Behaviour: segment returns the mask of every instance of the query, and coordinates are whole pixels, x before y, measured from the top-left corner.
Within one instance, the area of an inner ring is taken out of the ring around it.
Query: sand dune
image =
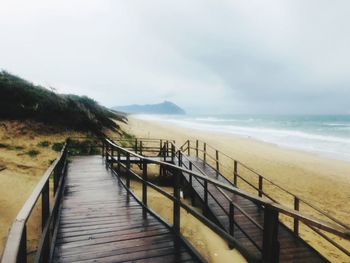
[[[2,146],[0,149],[0,227],[0,254],[1,256],[10,226],[27,199],[45,171],[49,166],[52,160],[57,158],[58,152],[52,150],[51,145],[56,142],[61,142],[70,136],[78,136],[80,133],[48,130],[47,127],[30,122],[21,123],[17,122],[2,121],[0,125],[0,142]],[[36,207],[28,223],[29,251],[33,249],[38,234],[41,228],[40,221],[41,223],[41,215],[38,207]],[[44,141],[50,142],[49,147],[39,147],[38,144]],[[27,153],[32,150],[38,151],[37,156],[31,156]]]

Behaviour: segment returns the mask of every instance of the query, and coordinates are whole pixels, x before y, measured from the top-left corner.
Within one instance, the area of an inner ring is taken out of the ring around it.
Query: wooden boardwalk
[[[174,235],[170,229],[158,219],[151,214],[147,212],[147,218],[143,218],[141,205],[130,195],[119,181],[105,168],[101,156],[87,156],[85,157],[74,157],[68,168],[68,173],[65,185],[57,236],[55,244],[53,262],[164,262],[201,262],[189,247]]]
[[[256,255],[261,257],[262,244],[263,238],[263,230],[256,225],[264,226],[264,209],[247,199],[232,193],[226,192],[224,194],[218,190],[215,186],[208,184],[208,207],[207,215],[212,216],[219,226],[229,232],[229,202],[225,196],[225,194],[249,216],[254,222],[250,220],[240,211],[234,207],[234,214],[233,218],[235,223],[233,235],[240,243]],[[279,223],[278,238],[280,246],[280,254],[279,258],[280,262],[303,262],[307,263],[318,262],[329,262],[315,250],[281,223]],[[217,174],[216,170],[198,158],[194,157],[188,157],[188,161],[184,157],[182,161],[185,167],[189,167],[189,160],[193,163],[192,170],[198,172],[202,171],[208,176],[219,180],[224,183],[229,183],[221,174]],[[195,179],[192,180],[193,189],[197,200],[204,204],[204,190],[202,182]],[[186,181],[189,183],[189,176],[185,174]]]
[[[144,142],[136,139],[134,148],[130,150],[116,144],[108,138],[104,138],[101,145],[95,145],[102,148],[102,156],[74,157],[69,161],[69,139],[64,145],[58,157],[46,171],[16,217],[11,227],[0,263],[32,261],[34,254],[34,262],[193,262],[206,262],[181,235],[181,207],[225,240],[232,246],[236,247],[249,262],[328,262],[325,258],[298,236],[298,223],[303,222],[345,255],[350,256],[350,251],[339,242],[350,240],[350,228],[330,216],[334,223],[317,220],[305,214],[287,208],[275,202],[271,202],[237,188],[213,168],[198,158],[187,157],[170,141],[148,139]],[[148,188],[157,191],[160,195],[173,203],[171,226],[147,208]],[[41,235],[35,253],[28,246],[27,222],[37,208],[41,209],[41,220],[34,220],[36,227],[41,228]],[[159,169],[159,175],[164,177],[172,175],[172,181],[173,193],[169,193],[148,180],[150,165],[152,174],[155,168]],[[131,177],[142,183],[142,198],[136,197],[130,190],[130,181]],[[279,215],[289,216],[294,222],[294,231],[290,230],[278,221]],[[193,202],[201,205],[201,209],[195,209],[182,200],[181,188],[185,196],[190,195]],[[254,188],[262,194],[263,176],[259,175],[259,188]],[[337,241],[322,234],[323,231],[337,236]],[[148,141],[159,145],[158,152],[154,146],[149,146]],[[299,204],[300,199],[291,194],[294,198],[294,205]],[[216,149],[216,163],[219,168],[219,155]],[[193,149],[187,140],[187,150]],[[196,145],[197,157],[199,149],[197,141]]]

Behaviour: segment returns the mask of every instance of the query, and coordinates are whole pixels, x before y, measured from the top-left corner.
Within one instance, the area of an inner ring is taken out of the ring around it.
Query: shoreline
[[[153,121],[136,119],[137,118],[129,117],[128,125],[122,124],[122,128],[129,133],[138,137],[171,139],[176,141],[178,145],[182,145],[187,139],[204,141],[226,154],[243,163],[261,174],[268,179],[297,195],[338,216],[340,220],[350,225],[350,207],[347,205],[350,201],[350,162],[330,159],[301,151],[286,149],[277,145],[262,142],[252,139],[242,138],[232,135],[226,135],[201,131]]]
[[[203,138],[210,139],[206,142],[217,142],[217,139],[231,140],[232,143],[239,142],[264,148],[274,151],[282,152],[289,155],[299,156],[299,158],[304,157],[310,160],[311,159],[320,163],[324,163],[328,164],[333,163],[333,165],[336,170],[344,172],[336,175],[341,177],[347,181],[350,185],[350,176],[346,176],[350,173],[350,161],[342,160],[335,158],[331,158],[320,153],[307,151],[281,145],[271,142],[263,141],[256,138],[242,136],[230,133],[221,132],[207,131],[195,128],[189,128],[180,126],[173,123],[164,123],[159,120],[144,120],[135,115],[128,116],[129,121],[127,125],[122,124],[123,129],[138,137],[151,138],[158,138],[162,137],[165,139],[178,139],[182,144],[188,139],[196,140],[195,139]],[[226,152],[222,151],[224,153],[230,155],[230,151]],[[229,146],[224,148],[230,148]],[[336,168],[340,166],[340,169]],[[171,134],[170,136],[166,134]]]
[[[217,127],[210,123],[202,123],[194,121],[192,122],[188,120],[166,119],[161,115],[134,114],[130,114],[128,118],[166,125],[173,126],[187,130],[192,130],[201,133],[205,133],[214,135],[231,136],[237,139],[244,139],[256,141],[258,143],[263,143],[282,148],[283,149],[314,155],[324,159],[338,161],[346,162],[350,163],[350,155],[346,153],[340,154],[333,151],[326,151],[318,149],[312,149],[305,147],[300,147],[296,141],[292,144],[282,143],[277,140],[269,139],[271,140],[260,138],[257,136],[251,135],[247,133],[242,133],[231,131],[235,129],[239,130],[242,129],[261,129],[257,127],[250,127],[223,125]],[[325,135],[306,133],[296,130],[291,130],[277,129],[265,127],[261,127],[262,130],[267,131],[285,133],[303,133],[305,137],[309,137],[312,139],[325,136]],[[344,140],[341,138],[333,137],[331,134],[328,139],[337,140]],[[225,132],[224,128],[228,128]],[[193,126],[189,126],[193,123]]]

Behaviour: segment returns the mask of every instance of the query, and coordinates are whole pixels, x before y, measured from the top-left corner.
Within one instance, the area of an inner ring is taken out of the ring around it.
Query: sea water
[[[331,158],[350,161],[350,115],[314,115],[294,116],[290,115],[286,116],[256,115],[189,115],[177,116],[145,115],[138,115],[139,118],[159,121],[161,122],[177,124],[177,126],[218,133],[232,134],[247,138],[251,138],[285,147],[311,152],[317,153]]]

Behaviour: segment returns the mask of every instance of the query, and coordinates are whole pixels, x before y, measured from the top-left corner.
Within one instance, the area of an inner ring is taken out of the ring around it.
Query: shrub
[[[10,150],[22,150],[25,148],[22,146],[14,146],[7,144],[0,143],[0,148],[4,148]]]
[[[43,142],[39,142],[38,145],[40,147],[48,147],[50,144],[50,142],[46,141],[41,141]]]
[[[98,140],[90,139],[86,140],[81,140],[83,141],[77,140],[71,140],[69,145],[69,149],[70,155],[96,155],[101,154],[101,150],[99,147],[95,147],[98,146],[100,144]]]
[[[57,152],[61,151],[63,147],[64,143],[65,142],[60,142],[56,143],[53,143],[52,147],[52,151],[53,150]]]
[[[22,150],[25,148],[22,146],[14,146],[13,149],[16,150]]]
[[[37,150],[31,150],[25,153],[31,157],[34,157],[38,155],[40,152]]]

